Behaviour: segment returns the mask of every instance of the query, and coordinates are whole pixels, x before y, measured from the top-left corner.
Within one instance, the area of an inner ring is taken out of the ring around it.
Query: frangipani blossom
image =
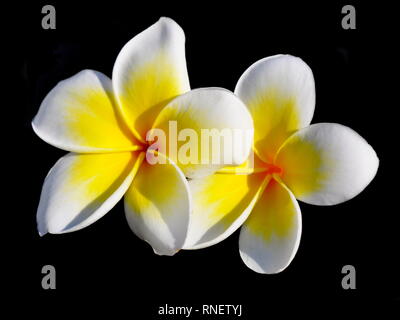
[[[146,136],[148,131],[171,120],[178,121],[179,126],[196,130],[200,128],[218,129],[229,128],[253,130],[252,119],[243,102],[231,92],[218,88],[205,88],[190,91],[186,66],[183,30],[171,19],[161,17],[159,21],[129,41],[120,52],[114,66],[112,80],[100,72],[85,70],[66,80],[60,82],[45,98],[32,124],[35,133],[49,144],[70,152],[59,160],[50,171],[44,182],[37,214],[38,230],[40,234],[72,232],[88,226],[103,216],[125,195],[125,207],[126,217],[131,228],[138,236],[148,242],[158,254],[172,255],[183,246],[187,233],[192,203],[187,177],[210,174],[228,164],[223,162],[217,164],[193,164],[189,167],[168,159],[168,155],[150,149]],[[250,145],[237,159],[232,165],[238,165],[249,157]],[[155,157],[167,159],[161,164],[148,161]]]
[[[315,100],[315,87],[312,71],[301,59],[288,55],[277,55],[260,60],[248,68],[241,77],[234,91],[246,104],[254,120],[254,166],[245,165],[234,168],[224,168],[213,175],[201,180],[193,180],[189,183],[193,198],[193,213],[187,239],[184,248],[195,249],[206,247],[225,239],[243,224],[240,233],[239,247],[241,256],[245,264],[254,271],[261,273],[278,273],[289,265],[299,246],[302,226],[300,208],[296,199],[315,205],[333,205],[349,200],[358,194],[369,184],[376,174],[379,162],[374,150],[364,139],[351,129],[342,125],[331,123],[310,124],[314,112]]]

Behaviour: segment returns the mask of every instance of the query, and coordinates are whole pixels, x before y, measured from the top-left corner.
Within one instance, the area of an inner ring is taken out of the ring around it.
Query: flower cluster
[[[316,205],[332,205],[351,199],[363,190],[375,176],[379,161],[372,147],[352,129],[339,124],[323,123],[310,125],[315,105],[315,85],[311,69],[299,58],[288,55],[278,55],[261,59],[248,68],[240,78],[234,92],[221,88],[190,89],[185,57],[185,37],[182,29],[170,18],[161,18],[158,22],[136,36],[123,47],[115,62],[111,79],[97,71],[85,70],[57,84],[44,99],[32,123],[35,133],[46,142],[69,152],[56,163],[45,179],[37,213],[38,234],[72,232],[83,228],[99,220],[123,197],[127,221],[133,232],[151,245],[156,254],[172,255],[181,249],[200,249],[220,242],[241,227],[239,245],[240,255],[247,266],[258,273],[277,273],[288,267],[298,248],[302,229],[300,208],[297,200]]]

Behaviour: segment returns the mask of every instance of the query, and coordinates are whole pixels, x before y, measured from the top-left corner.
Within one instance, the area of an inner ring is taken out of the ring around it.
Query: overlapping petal
[[[300,208],[294,196],[287,187],[273,179],[271,179],[263,194],[255,206],[251,214],[242,227],[240,234],[239,243],[240,255],[245,264],[251,269],[259,273],[264,273],[271,274],[280,272],[289,265],[297,251],[300,241],[302,225]]]
[[[262,175],[252,174],[248,175],[244,174],[229,174],[217,173],[202,179],[196,179],[188,181],[193,199],[193,209],[191,217],[188,235],[185,244],[185,249],[199,249],[213,245],[225,239],[241,226],[243,222],[247,219],[259,197],[262,193],[269,179]]]
[[[148,136],[148,140],[157,142],[157,147],[161,148],[183,171],[187,178],[198,178],[206,176],[227,165],[238,165],[246,161],[250,153],[253,134],[253,123],[250,115],[244,104],[230,91],[219,88],[203,88],[193,90],[174,99],[161,111],[154,124],[153,129]],[[166,135],[165,144],[160,139],[164,132]]]
[[[144,160],[132,184],[126,193],[125,198],[125,207],[126,217],[129,225],[135,234],[147,242],[152,246],[155,253],[162,255],[173,255],[183,246],[186,236],[189,223],[189,217],[191,209],[191,201],[188,183],[179,168],[171,161],[166,161],[162,164],[150,164]],[[156,155],[150,150],[146,156],[146,159]],[[157,157],[165,157],[158,153]]]
[[[137,153],[125,152],[121,153],[93,154],[78,154],[70,153],[60,159],[50,171],[44,182],[37,214],[37,221],[39,234],[72,232],[83,228],[93,223],[103,216],[121,199],[131,183],[136,171],[135,164],[138,157]]]
[[[350,199],[357,195],[369,184],[376,174],[379,163],[376,153],[370,145],[358,134],[354,130],[342,125],[331,123],[319,123],[300,130],[291,136],[284,144],[278,153],[274,163],[284,169],[282,179],[298,199],[311,204],[320,205],[331,205],[340,203]]]
[[[102,73],[90,70],[84,70],[70,78],[60,82],[50,92],[43,101],[38,112],[32,123],[33,128],[36,134],[49,144],[68,151],[85,153],[118,151],[136,149],[135,140],[132,135],[117,115],[113,99],[113,94],[111,80]]]
[[[311,121],[313,115],[315,104],[315,87],[313,75],[311,70],[304,61],[299,58],[288,55],[278,55],[262,59],[255,63],[246,70],[239,80],[235,89],[235,92],[247,106],[254,120],[254,129],[255,127],[254,139],[255,149],[259,156],[266,162],[271,163],[276,152],[289,135],[295,131],[308,125]]]
[[[120,111],[127,124],[131,128],[138,138],[144,141],[147,132],[151,127],[160,110],[174,97],[190,90],[185,57],[185,38],[184,33],[177,23],[168,18],[161,18],[158,22],[136,36],[123,47],[117,58],[114,66],[112,78],[114,90]]]

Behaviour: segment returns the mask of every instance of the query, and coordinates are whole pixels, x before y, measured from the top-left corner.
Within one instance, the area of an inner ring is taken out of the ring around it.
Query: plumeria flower
[[[66,80],[60,82],[45,98],[32,124],[35,133],[47,143],[70,152],[59,160],[50,171],[44,182],[37,214],[38,230],[40,234],[72,232],[83,228],[102,218],[124,195],[125,211],[129,225],[136,235],[149,243],[157,254],[172,255],[183,246],[187,233],[192,202],[187,179],[210,174],[225,166],[227,162],[190,164],[172,160],[158,148],[154,149],[146,137],[155,128],[164,128],[169,121],[175,121],[180,128],[190,128],[194,130],[233,128],[253,131],[251,116],[242,101],[231,92],[218,88],[205,88],[190,91],[186,65],[183,30],[171,19],[161,17],[159,21],[129,41],[119,53],[113,69],[112,80],[100,72],[85,70]],[[237,165],[245,161],[251,149],[251,140],[248,150],[242,149],[230,165]]]
[[[235,92],[246,104],[254,120],[254,165],[245,164],[236,168],[225,168],[204,179],[190,181],[190,188],[194,198],[191,225],[184,248],[189,249],[198,249],[212,245],[226,238],[243,224],[240,233],[239,246],[241,258],[250,269],[260,273],[278,273],[289,265],[299,246],[302,226],[300,208],[297,200],[316,205],[332,205],[344,202],[356,196],[369,184],[376,174],[379,161],[373,149],[363,138],[350,128],[339,124],[329,123],[310,124],[314,112],[315,100],[315,88],[312,70],[299,58],[288,55],[277,55],[260,60],[248,68],[238,81]]]

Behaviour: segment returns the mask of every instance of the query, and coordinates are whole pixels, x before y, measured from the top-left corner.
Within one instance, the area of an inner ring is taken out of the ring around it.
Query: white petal
[[[275,163],[283,169],[282,179],[298,199],[311,204],[322,205],[333,205],[349,200],[361,192],[373,180],[378,168],[379,160],[373,148],[359,135],[353,130],[345,126],[331,123],[321,123],[312,125],[297,132],[287,140],[278,153]]]
[[[254,121],[254,143],[257,154],[266,162],[271,163],[277,151],[286,138],[295,131],[308,125],[311,121],[314,112],[315,102],[315,86],[312,71],[304,61],[299,58],[288,55],[276,55],[259,60],[247,69],[238,81],[235,92],[248,107]]]
[[[58,83],[43,100],[38,113],[31,124],[36,134],[47,143],[68,151],[89,153],[96,152],[104,152],[128,150],[136,150],[135,140],[130,132],[117,116],[114,104],[111,80],[102,73],[85,69],[72,77]]]
[[[125,196],[125,207],[126,217],[129,225],[136,235],[150,244],[155,252],[160,255],[172,255],[182,248],[186,237],[191,209],[191,202],[188,184],[183,174],[173,162],[169,161],[165,163],[152,165],[148,161],[144,161],[139,170],[131,186]],[[146,159],[153,155],[148,153]],[[160,153],[158,156],[163,157]]]
[[[47,233],[62,233],[75,231],[86,227],[102,217],[120,200],[129,186],[135,173],[134,166],[138,154],[128,153],[88,154],[76,154],[70,153],[60,159],[50,171],[45,180],[40,199],[37,215],[38,230],[40,235]]]
[[[168,101],[174,97],[190,90],[185,57],[185,37],[183,31],[177,23],[168,18],[161,18],[159,21],[130,40],[122,49],[117,58],[114,66],[112,79],[114,89],[120,110],[127,124],[140,140],[145,140],[146,133],[151,127],[155,118]]]
[[[215,244],[225,239],[240,227],[249,215],[268,182],[270,178],[260,174],[252,174],[248,175],[238,174],[223,174],[217,173],[202,179],[194,179],[189,181],[193,202],[193,211],[191,217],[188,235],[184,247],[186,249],[198,249],[207,247]]]
[[[239,246],[241,258],[249,268],[259,273],[271,274],[280,272],[288,266],[296,254],[300,241],[302,225],[300,208],[293,194],[282,184],[272,179],[261,197],[255,206],[250,216],[243,225],[240,233]]]
[[[166,144],[164,148],[167,154],[183,171],[186,177],[193,178],[199,178],[208,175],[225,166],[232,166],[241,164],[249,157],[253,135],[253,125],[251,117],[244,104],[230,91],[220,88],[203,88],[193,90],[174,99],[161,111],[154,124],[153,128],[166,134]],[[195,154],[193,158],[188,159],[182,156],[183,145],[192,145],[190,155]],[[181,140],[180,135],[185,132],[190,132],[194,134]],[[176,141],[176,148],[171,148],[170,140]],[[148,138],[152,139],[153,135],[151,133]],[[174,131],[172,125],[176,126]]]

